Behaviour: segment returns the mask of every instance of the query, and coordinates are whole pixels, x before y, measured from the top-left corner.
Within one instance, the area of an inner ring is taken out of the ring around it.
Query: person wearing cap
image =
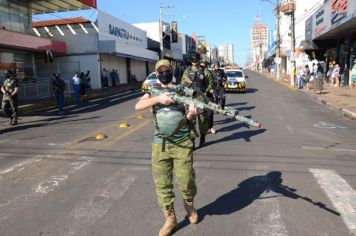
[[[197,91],[199,95],[198,95],[197,99],[203,102],[209,103],[210,99],[207,99],[207,92],[213,93],[213,78],[212,76],[206,67],[204,63],[200,64],[200,54],[193,54],[191,57],[192,66],[185,70],[182,77],[181,84],[192,88]],[[199,147],[205,146],[205,137],[208,132],[209,127],[207,110],[204,109],[199,112],[198,120],[198,124],[200,136]]]
[[[8,124],[13,125],[17,125],[18,121],[18,96],[19,88],[18,81],[16,77],[12,72],[13,71],[7,71],[6,75],[5,76],[5,80],[2,85],[1,88],[2,93],[4,94],[2,100],[2,110],[6,116],[10,118]],[[7,109],[10,104],[11,110]]]
[[[152,145],[152,173],[155,186],[158,203],[164,214],[165,218],[165,222],[159,232],[160,236],[172,235],[171,234],[177,225],[177,221],[174,208],[175,195],[173,191],[173,171],[174,169],[176,183],[183,199],[184,206],[187,212],[190,223],[196,224],[198,220],[197,212],[194,208],[193,203],[194,198],[197,192],[197,188],[195,182],[195,172],[193,166],[193,143],[190,137],[190,122],[194,120],[197,116],[197,109],[192,105],[187,108],[180,104],[174,102],[169,96],[168,84],[172,82],[173,76],[173,68],[171,64],[168,60],[162,59],[157,62],[155,66],[155,73],[161,86],[161,92],[157,93],[155,90],[149,91],[142,96],[135,105],[135,110],[144,110],[152,107],[155,128],[154,139]]]
[[[57,106],[58,110],[58,114],[60,115],[64,113],[63,109],[64,105],[64,97],[65,87],[65,82],[60,78],[60,74],[58,73],[54,73],[53,76],[52,85],[52,89],[56,97]]]
[[[354,59],[353,63],[354,63],[351,70],[351,89],[354,89],[356,86],[356,59]]]

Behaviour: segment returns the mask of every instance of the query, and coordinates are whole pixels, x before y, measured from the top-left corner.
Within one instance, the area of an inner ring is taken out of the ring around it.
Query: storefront
[[[120,83],[130,83],[135,79],[142,82],[147,76],[154,64],[158,59],[158,53],[153,51],[147,50],[147,37],[145,32],[104,12],[99,11],[98,16],[97,23],[92,22],[80,17],[76,18],[46,21],[38,22],[34,23],[38,32],[45,37],[49,37],[62,40],[67,43],[68,51],[66,55],[56,57],[53,64],[49,65],[50,69],[46,68],[41,71],[46,71],[61,68],[58,72],[62,74],[65,79],[69,79],[77,72],[85,72],[90,70],[91,74],[91,84],[92,88],[99,88],[103,87],[101,79],[101,75],[104,70],[108,72],[110,78],[110,72],[117,70]],[[111,80],[109,80],[109,86],[111,86]]]
[[[332,1],[327,1],[306,21],[306,35],[308,30],[312,40],[322,52],[324,59],[327,63],[334,62],[340,65],[342,74],[341,79],[343,85],[349,85],[349,71],[353,64],[353,58],[355,58],[356,50],[356,1],[346,0],[334,0]],[[314,50],[314,54],[319,51]]]
[[[124,83],[128,83],[135,79],[138,81],[143,81],[152,70],[156,61],[159,59],[158,53],[147,49],[148,47],[146,32],[130,24],[101,11],[99,11],[98,16],[99,41],[100,65],[101,71],[104,68],[108,70],[119,69],[120,77],[120,82]]]
[[[58,1],[30,0],[15,1],[7,0],[0,0],[0,80],[3,80],[7,70],[13,71],[19,80],[20,92],[20,99],[36,99],[42,97],[47,97],[51,96],[51,91],[49,78],[53,71],[42,76],[38,69],[40,67],[44,67],[44,63],[36,59],[47,57],[47,61],[52,60],[54,56],[64,55],[67,51],[67,46],[65,42],[47,37],[40,37],[37,33],[32,30],[32,15],[38,13],[58,12],[72,10],[96,8],[96,0],[56,0]]]

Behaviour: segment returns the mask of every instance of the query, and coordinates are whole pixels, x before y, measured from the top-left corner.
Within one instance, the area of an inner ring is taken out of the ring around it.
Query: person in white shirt
[[[78,73],[75,73],[74,77],[72,78],[74,86],[73,89],[74,87],[74,96],[76,100],[76,102],[80,102],[80,93],[79,95],[80,89],[80,78],[78,77]]]

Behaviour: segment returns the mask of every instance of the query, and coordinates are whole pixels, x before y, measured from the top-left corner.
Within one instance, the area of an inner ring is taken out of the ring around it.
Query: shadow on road
[[[32,128],[49,126],[52,125],[58,124],[75,122],[80,121],[93,120],[101,117],[99,116],[90,117],[86,118],[70,119],[66,120],[67,118],[71,118],[78,117],[78,115],[74,115],[76,116],[60,116],[60,117],[44,119],[21,123],[21,119],[19,124],[15,126],[9,126],[8,128],[0,129],[0,134],[3,134],[15,131],[20,131]]]
[[[206,145],[210,145],[215,144],[221,142],[230,141],[234,140],[243,139],[247,142],[249,142],[251,141],[251,137],[258,135],[265,132],[267,130],[265,129],[260,129],[256,130],[252,130],[237,132],[231,134],[231,135],[223,137],[223,138],[207,142],[206,141]],[[241,127],[248,126],[242,123],[237,123],[239,124],[234,124],[230,126],[226,127],[221,130],[217,131],[219,132],[226,131],[234,129],[237,129]]]
[[[200,222],[204,220],[205,216],[218,215],[226,215],[234,213],[246,207],[256,200],[261,199],[266,199],[276,197],[287,197],[295,200],[300,199],[304,200],[329,212],[336,215],[340,215],[341,214],[329,208],[323,203],[319,202],[315,202],[310,198],[296,194],[297,190],[282,184],[281,172],[277,171],[273,171],[265,175],[259,176],[254,176],[247,179],[238,184],[238,187],[219,197],[214,201],[203,207],[197,210],[198,212]],[[188,219],[184,219],[186,220],[179,222],[177,229],[178,230],[183,228],[189,224]],[[265,197],[260,197],[262,193],[271,191],[279,195],[275,196]]]

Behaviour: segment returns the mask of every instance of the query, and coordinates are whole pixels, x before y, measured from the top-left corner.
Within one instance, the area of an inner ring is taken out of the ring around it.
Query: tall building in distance
[[[261,22],[259,17],[256,17],[255,22],[251,30],[251,61],[254,68],[255,69],[261,69],[262,67],[263,60],[267,58],[268,54],[268,26],[262,23]]]
[[[225,64],[234,64],[234,45],[232,44],[223,44],[218,46],[218,58],[220,63]]]

